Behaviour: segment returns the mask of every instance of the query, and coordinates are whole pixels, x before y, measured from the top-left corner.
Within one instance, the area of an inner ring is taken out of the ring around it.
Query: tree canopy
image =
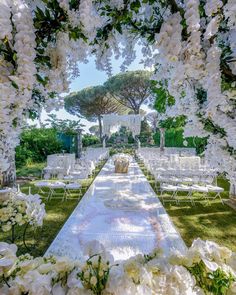
[[[94,121],[98,120],[99,124],[99,131],[100,139],[102,139],[102,125],[101,121],[102,119],[102,115],[112,113],[124,113],[126,109],[118,101],[111,97],[106,87],[102,86],[95,86],[93,87],[89,87],[75,93],[73,93],[65,98],[65,109],[71,114],[84,117],[90,121]]]
[[[139,114],[141,105],[147,101],[148,99],[152,97],[151,82],[150,78],[152,73],[149,71],[136,70],[138,71],[128,71],[124,73],[121,73],[111,77],[104,85],[112,96],[115,99],[121,104],[130,109],[136,114]]]

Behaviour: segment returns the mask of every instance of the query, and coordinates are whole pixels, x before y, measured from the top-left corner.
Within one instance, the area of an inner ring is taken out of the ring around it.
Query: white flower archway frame
[[[140,134],[141,128],[141,117],[142,116],[133,114],[129,115],[128,115],[106,114],[108,115],[103,115],[103,136],[107,136],[110,137],[113,132],[117,130],[117,127],[122,126],[126,127],[131,131],[134,138]]]

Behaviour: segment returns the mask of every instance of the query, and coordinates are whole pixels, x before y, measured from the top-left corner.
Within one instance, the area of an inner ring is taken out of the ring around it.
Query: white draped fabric
[[[114,168],[113,159],[110,159],[103,168],[85,195],[61,230],[58,235],[49,248],[45,255],[69,256],[73,259],[82,258],[82,253],[88,241],[97,240],[103,244],[108,251],[114,256],[115,260],[123,260],[140,253],[149,253],[156,247],[161,247],[167,256],[171,250],[185,251],[186,247],[178,232],[177,232],[164,208],[152,189],[150,185],[135,161],[131,159],[129,170],[128,174],[114,174]]]
[[[142,116],[133,114],[129,115],[128,115],[106,114],[108,115],[103,115],[103,135],[107,135],[109,138],[112,133],[113,133],[117,131],[119,126],[123,126],[128,128],[132,133],[133,137],[134,137],[140,134],[141,126],[141,117]]]

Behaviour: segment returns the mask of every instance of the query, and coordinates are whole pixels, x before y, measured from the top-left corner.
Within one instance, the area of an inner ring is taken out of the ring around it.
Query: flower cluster
[[[17,225],[21,226],[27,223],[33,226],[42,226],[45,215],[46,214],[45,209],[45,205],[42,203],[39,195],[25,195],[21,193],[14,193],[9,199],[0,204],[0,227],[2,231],[7,232],[11,230],[13,226]]]
[[[194,294],[198,295],[209,294],[235,294],[236,286],[236,254],[225,247],[220,246],[213,242],[196,239],[186,253],[174,253],[168,257],[164,257],[160,250],[155,250],[149,255],[138,255],[120,263],[112,266],[113,261],[102,245],[96,242],[92,253],[99,250],[100,254],[94,254],[85,261],[71,261],[67,258],[45,257],[33,258],[27,254],[16,258],[16,246],[5,243],[0,243],[0,278],[2,278],[2,283],[0,283],[0,292],[5,295],[26,293],[33,294],[47,294],[90,295],[95,294],[99,295],[150,294],[174,294],[185,295]]]

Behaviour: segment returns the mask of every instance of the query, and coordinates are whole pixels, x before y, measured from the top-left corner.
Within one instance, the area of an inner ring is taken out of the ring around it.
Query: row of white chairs
[[[192,185],[188,185],[182,184],[175,185],[167,183],[161,183],[160,186],[160,196],[164,204],[165,200],[166,201],[164,197],[163,199],[163,195],[165,192],[171,194],[171,199],[175,200],[177,204],[181,201],[178,197],[178,192],[185,193],[187,193],[186,198],[188,198],[190,202],[194,205],[193,193],[201,193],[203,198],[207,199],[206,200],[219,198],[221,200],[222,204],[224,204],[220,194],[224,191],[224,189],[218,186],[214,185],[204,185],[206,186],[196,184]],[[210,197],[208,193],[214,193],[214,196]]]
[[[162,199],[164,203],[167,198],[163,198],[164,193],[170,194],[171,200],[175,200],[177,204],[179,201],[178,192],[185,192],[187,197],[192,204],[194,204],[194,201],[192,197],[195,192],[201,193],[202,197],[206,199],[210,198],[213,199],[219,197],[223,204],[220,194],[225,190],[217,185],[217,174],[216,170],[212,169],[206,164],[202,165],[197,157],[189,157],[189,161],[194,160],[197,164],[195,169],[184,169],[180,166],[178,166],[179,160],[174,161],[176,165],[176,168],[169,168],[163,167],[163,163],[169,160],[173,165],[173,159],[179,158],[176,155],[167,157],[167,156],[158,155],[154,154],[146,153],[146,151],[139,151],[136,155],[144,164],[149,174],[153,176],[155,180],[156,189],[160,191],[161,200]],[[188,160],[186,156],[186,161]]]
[[[45,189],[49,189],[48,190],[47,200],[49,200],[53,197],[56,198],[57,193],[59,189],[62,190],[63,190],[62,200],[67,200],[70,195],[71,197],[71,192],[74,191],[79,191],[79,197],[82,192],[82,186],[79,182],[67,183],[60,181],[54,181],[56,182],[48,181],[39,181],[35,183],[35,186],[39,189],[39,193],[43,193],[44,194],[46,193]]]
[[[89,175],[92,175],[98,162],[105,159],[109,157],[109,150],[104,148],[95,148],[91,149],[88,149],[83,153],[81,158],[77,160],[75,158],[75,154],[61,154],[49,155],[47,161],[47,167],[44,168],[42,174],[43,178],[47,180],[52,179],[59,179],[72,180],[88,178]]]

